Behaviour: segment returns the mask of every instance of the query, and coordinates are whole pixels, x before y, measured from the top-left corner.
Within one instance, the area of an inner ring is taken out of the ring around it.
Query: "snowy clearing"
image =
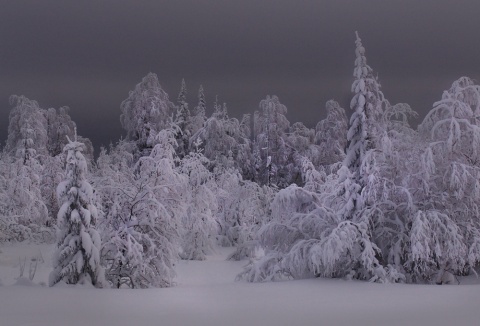
[[[480,287],[475,279],[462,279],[461,286],[439,286],[394,284],[388,285],[330,279],[319,279],[266,283],[234,282],[235,276],[246,262],[224,261],[231,250],[220,248],[215,255],[209,256],[207,261],[180,261],[177,268],[177,287],[143,290],[131,290],[97,289],[85,287],[49,287],[13,285],[19,273],[18,260],[27,256],[25,272],[28,278],[29,259],[41,252],[45,262],[40,264],[34,279],[35,283],[46,282],[51,267],[50,260],[53,246],[20,245],[1,247],[0,262],[0,277],[5,285],[0,288],[0,313],[2,326],[48,326],[107,325],[124,326],[139,325],[348,325],[477,325],[480,318]]]

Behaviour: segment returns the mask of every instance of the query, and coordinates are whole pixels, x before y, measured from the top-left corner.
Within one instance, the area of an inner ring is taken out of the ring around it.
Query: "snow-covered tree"
[[[275,185],[283,187],[291,183],[289,179],[289,172],[287,168],[283,168],[287,166],[287,159],[290,153],[286,145],[285,139],[289,129],[290,124],[286,117],[287,108],[282,104],[276,96],[268,96],[260,102],[260,107],[261,111],[256,111],[254,117],[254,136],[257,156],[255,156],[256,160],[255,167],[258,182],[262,184]]]
[[[23,96],[13,96],[9,99],[15,106],[10,113],[9,130],[5,153],[2,158],[2,169],[1,173],[4,181],[4,190],[6,195],[3,207],[3,215],[7,217],[11,228],[15,228],[13,239],[18,240],[32,239],[36,236],[47,230],[42,230],[49,220],[47,208],[44,204],[40,187],[43,170],[42,162],[46,157],[47,151],[46,146],[47,140],[45,119],[38,103]]]
[[[62,161],[62,156],[57,156],[53,157],[49,156],[44,160],[44,166],[40,182],[40,188],[43,201],[48,211],[48,218],[46,222],[46,226],[52,226],[56,224],[56,216],[58,212],[59,208],[59,204],[57,199],[56,190],[57,185],[64,179],[64,173]]]
[[[237,142],[234,136],[239,126],[238,119],[229,119],[228,116],[226,106],[222,106],[215,102],[214,111],[211,117],[207,120],[202,128],[198,130],[196,134],[192,137],[195,142],[200,145],[196,150],[201,150],[205,157],[211,161],[213,168],[217,167],[221,168],[227,166],[232,152],[237,146]]]
[[[95,227],[97,220],[97,209],[94,204],[94,191],[86,178],[87,168],[87,163],[82,153],[84,145],[75,139],[65,146],[64,151],[66,158],[66,171],[65,180],[58,185],[57,191],[60,208],[58,212],[58,221],[57,248],[53,258],[53,264],[54,270],[50,273],[49,284],[52,286],[62,281],[68,284],[91,284],[96,287],[104,287],[104,270],[100,264],[101,238]]]
[[[111,202],[108,212],[105,217],[105,222],[103,234],[104,244],[102,248],[102,260],[106,267],[106,278],[113,287],[119,288],[123,285],[133,288],[167,287],[172,285],[175,273],[173,267],[177,250],[175,244],[171,240],[176,237],[176,232],[169,220],[170,216],[163,205],[158,201],[145,181],[132,174],[124,175],[125,183],[115,183],[105,186],[112,193],[109,197]]]
[[[179,254],[181,227],[181,218],[184,214],[185,210],[181,195],[185,181],[175,170],[174,157],[175,132],[170,129],[161,130],[154,138],[155,145],[149,156],[141,157],[135,165],[130,166],[133,159],[129,142],[120,142],[109,154],[103,153],[99,162],[101,174],[98,182],[102,184],[101,190],[105,214],[102,259],[105,263],[107,280],[115,287],[128,286],[134,288],[161,287],[171,286],[175,275],[174,266]]]
[[[283,167],[283,170],[287,171],[287,179],[291,183],[302,184],[301,173],[301,167],[300,160],[304,157],[315,159],[320,155],[320,148],[313,143],[315,134],[313,130],[307,127],[301,122],[297,122],[291,125],[289,134],[286,137],[286,143],[289,154],[287,161]]]
[[[344,159],[347,142],[347,138],[348,122],[345,111],[336,101],[330,100],[326,102],[327,117],[318,123],[315,130],[315,144],[319,146],[319,153],[318,157],[309,157],[310,159],[316,166],[321,165],[328,165],[336,163]]]
[[[479,213],[480,197],[480,185],[478,181],[480,170],[478,148],[480,137],[480,124],[477,118],[480,111],[480,87],[467,77],[462,77],[453,83],[451,88],[443,93],[442,99],[435,104],[418,128],[427,143],[421,157],[420,165],[417,174],[421,192],[415,197],[418,210],[412,218],[410,234],[411,251],[409,255],[409,267],[416,278],[422,280],[434,280],[437,274],[448,272],[455,274],[465,274],[480,263],[480,225],[476,217]]]
[[[153,146],[152,142],[156,134],[161,130],[170,127],[172,116],[175,108],[174,104],[170,102],[167,94],[161,87],[156,74],[148,73],[142,80],[122,103],[121,108],[122,113],[120,119],[123,127],[127,132],[127,140],[131,140],[136,142],[141,155],[145,154],[148,155],[149,151]],[[144,149],[148,152],[143,153]]]
[[[195,138],[197,133],[204,126],[206,119],[207,121],[206,114],[206,101],[204,93],[204,90],[201,84],[198,93],[198,105],[194,108],[193,113],[191,119],[192,131],[192,135],[190,141],[190,151],[196,150],[193,145],[197,139]]]
[[[11,95],[10,102],[16,106],[11,110],[9,119],[8,136],[5,150],[12,155],[22,159],[26,163],[30,158],[34,158],[47,153],[47,123],[43,113],[37,102],[29,99],[24,96]]]
[[[233,157],[234,155],[235,166],[241,173],[243,178],[246,180],[253,180],[255,171],[254,170],[254,159],[252,150],[253,146],[251,139],[251,119],[249,114],[244,114],[238,126],[233,130],[236,130],[235,137],[237,141],[237,146],[234,150]],[[236,121],[234,121],[234,125],[236,125]]]
[[[217,232],[217,223],[214,218],[217,210],[217,200],[211,188],[215,188],[215,181],[212,174],[207,168],[208,160],[200,153],[192,153],[183,158],[179,167],[179,172],[183,174],[186,178],[186,187],[183,199],[187,206],[186,213],[183,218],[183,226],[184,232],[182,236],[182,249],[181,258],[189,260],[202,260],[206,259],[206,255],[211,252],[215,243]]]
[[[178,131],[176,136],[177,146],[176,150],[179,157],[182,158],[189,153],[189,143],[192,133],[192,124],[190,112],[188,108],[187,95],[187,90],[186,85],[184,79],[182,79],[181,89],[177,101],[178,104],[174,123],[178,126]]]
[[[62,107],[57,110],[53,108],[49,108],[44,112],[47,125],[47,133],[48,139],[47,146],[50,156],[56,156],[62,153],[64,147],[67,143],[67,136],[71,138],[74,136],[74,131],[76,127],[75,122],[73,122],[69,114],[69,107]]]
[[[354,95],[351,102],[351,107],[353,111],[347,136],[348,144],[344,164],[352,171],[355,181],[364,187],[366,183],[366,176],[361,170],[368,151],[378,147],[379,137],[383,131],[381,121],[384,99],[383,94],[380,90],[380,85],[373,73],[373,70],[367,65],[367,61],[365,55],[365,51],[357,32],[356,47],[356,56],[354,74],[355,79],[352,85],[352,91]]]
[[[261,281],[287,277],[299,278],[316,276],[333,277],[350,277],[382,282],[404,280],[405,276],[395,266],[386,264],[382,259],[382,251],[377,241],[381,227],[380,218],[382,212],[374,200],[380,198],[376,191],[381,179],[380,172],[381,155],[377,157],[377,146],[381,145],[381,136],[384,129],[382,123],[384,100],[371,69],[366,63],[365,52],[357,33],[354,79],[352,87],[354,94],[351,104],[353,111],[347,136],[349,143],[344,161],[340,169],[326,178],[313,168],[313,164],[304,158],[301,169],[304,173],[305,187],[291,185],[277,193],[271,207],[273,220],[260,230],[260,242],[266,250],[266,255],[248,267],[240,276],[250,281]]]
[[[258,240],[258,231],[260,227],[269,221],[270,215],[270,203],[274,196],[275,192],[274,188],[266,186],[261,187],[256,183],[248,180],[244,180],[238,170],[231,168],[219,172],[216,176],[217,184],[217,193],[216,195],[218,203],[217,219],[219,226],[219,243],[224,246],[232,246],[236,247],[236,251],[228,258],[232,259],[239,260],[249,257],[252,258],[255,250],[259,245]]]

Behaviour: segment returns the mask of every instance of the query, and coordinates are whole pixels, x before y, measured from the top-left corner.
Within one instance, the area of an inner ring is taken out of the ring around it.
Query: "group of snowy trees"
[[[196,106],[189,106],[186,82],[182,81],[176,104],[172,103],[154,73],[147,74],[121,104],[120,119],[127,137],[103,149],[95,161],[91,141],[76,134],[76,127],[66,108],[43,110],[37,103],[22,96],[12,96],[8,139],[0,157],[0,242],[15,241],[57,242],[50,283],[88,283],[98,287],[164,287],[173,285],[177,259],[202,260],[218,245],[237,247],[230,259],[252,259],[239,277],[254,282],[285,278],[342,277],[384,282],[434,282],[450,275],[474,273],[480,262],[480,87],[467,77],[459,78],[443,95],[416,130],[409,126],[408,119],[417,115],[406,103],[391,105],[382,93],[378,79],[366,61],[365,50],[357,34],[350,122],[344,109],[333,99],[326,104],[327,116],[312,129],[299,122],[291,124],[286,117],[287,109],[276,96],[268,96],[260,102],[258,111],[239,120],[229,116],[226,104],[215,101],[210,118],[204,91],[200,85]],[[254,254],[259,247],[263,249],[263,256]]]
[[[480,104],[480,87],[464,76],[456,81],[414,131],[408,124],[408,118],[416,115],[409,106],[403,103],[392,105],[385,99],[376,76],[366,62],[365,50],[357,34],[351,115],[344,154],[328,168],[317,169],[307,160],[303,186],[293,185],[279,191],[272,203],[272,221],[260,229],[258,237],[267,254],[248,266],[240,276],[250,281],[261,281],[288,277],[297,278],[317,276],[354,278],[382,282],[440,282],[446,279],[445,275],[463,275],[477,271],[480,260],[479,242],[480,228],[478,210],[480,206],[478,171],[480,166],[477,158]]]

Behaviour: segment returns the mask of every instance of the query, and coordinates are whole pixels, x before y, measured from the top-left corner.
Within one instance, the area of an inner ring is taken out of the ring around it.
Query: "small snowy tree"
[[[67,144],[64,149],[66,157],[66,173],[65,180],[60,183],[57,188],[58,200],[61,204],[58,214],[57,250],[54,254],[53,263],[54,270],[50,273],[49,284],[52,286],[62,281],[68,284],[91,284],[96,287],[104,287],[104,271],[100,264],[100,255],[101,241],[100,236],[95,227],[97,216],[97,209],[93,203],[94,199],[93,189],[86,178],[87,168],[86,160],[82,154],[84,145],[75,139]]]
[[[175,132],[169,128],[159,132],[154,139],[155,145],[149,156],[142,157],[130,168],[133,158],[130,152],[130,142],[120,142],[109,154],[103,153],[99,162],[101,175],[98,181],[101,185],[101,189],[105,214],[102,256],[106,269],[107,280],[115,287],[127,286],[133,288],[164,287],[172,286],[175,274],[174,266],[179,254],[180,235],[182,230],[181,217],[186,213],[181,194],[184,189],[184,178],[175,171],[174,156]]]
[[[69,114],[69,107],[62,107],[57,110],[53,108],[47,109],[44,113],[46,119],[47,125],[47,133],[48,139],[47,146],[50,156],[56,156],[62,153],[64,147],[67,143],[67,136],[72,138],[74,134],[74,130],[76,127],[75,122],[73,122]]]
[[[176,237],[177,232],[170,222],[171,218],[165,207],[157,200],[147,182],[130,173],[130,175],[125,175],[126,183],[116,183],[105,187],[112,193],[109,197],[111,203],[105,219],[102,253],[102,260],[106,267],[106,277],[113,287],[119,288],[123,285],[133,288],[166,287],[173,285],[174,271],[173,267],[177,252],[176,243],[170,241]]]
[[[8,217],[9,225],[13,239],[21,241],[28,239],[33,240],[48,241],[50,237],[42,239],[42,233],[50,233],[44,227],[49,224],[48,210],[43,200],[40,186],[43,169],[42,162],[46,160],[47,148],[46,122],[37,102],[30,100],[23,96],[13,96],[9,99],[15,106],[10,113],[9,132],[5,154],[2,159],[2,175],[4,179],[6,197],[4,201],[3,214]]]
[[[257,183],[248,180],[244,180],[238,170],[230,168],[218,172],[216,176],[217,184],[217,192],[216,196],[218,202],[217,221],[219,225],[219,243],[224,246],[236,246],[236,250],[228,259],[240,260],[253,257],[255,250],[259,245],[258,240],[258,231],[263,224],[267,223],[270,217],[270,205],[271,201],[274,196],[274,189],[267,186],[260,187]]]
[[[61,156],[53,157],[49,156],[45,158],[44,167],[41,179],[40,186],[41,194],[45,205],[48,211],[48,218],[46,222],[46,226],[52,226],[56,224],[56,216],[58,212],[59,208],[59,204],[57,199],[56,190],[57,185],[64,179],[64,172],[62,164],[62,160]]]
[[[189,260],[202,260],[206,259],[206,255],[211,252],[215,243],[217,232],[217,224],[214,218],[217,210],[217,201],[211,188],[215,188],[215,182],[212,174],[206,167],[208,160],[200,153],[190,153],[181,162],[179,168],[179,172],[185,176],[187,181],[185,192],[183,195],[184,200],[187,205],[186,213],[183,218],[183,225],[184,233],[182,237],[182,249],[181,258]]]
[[[285,105],[281,104],[277,96],[268,96],[260,102],[260,111],[255,112],[254,119],[254,132],[256,151],[259,155],[255,157],[256,178],[260,184],[273,185],[284,187],[292,182],[288,177],[291,173],[288,169],[288,164],[289,150],[286,146],[286,135],[289,131],[290,123],[286,117],[287,109]]]
[[[24,163],[30,159],[47,153],[47,124],[44,115],[37,102],[29,99],[24,96],[11,95],[10,102],[16,106],[10,112],[8,132],[8,137],[5,150],[12,155],[23,159]]]
[[[236,131],[238,130],[239,124],[237,119],[229,119],[228,116],[226,106],[222,106],[215,102],[213,115],[205,122],[204,126],[191,138],[202,146],[196,150],[202,150],[203,155],[211,161],[212,169],[226,167],[229,163],[230,152],[238,145],[235,136]]]
[[[346,135],[348,130],[348,122],[345,111],[336,101],[331,100],[326,103],[327,117],[316,125],[315,143],[320,147],[319,150],[320,153],[319,157],[320,161],[319,164],[324,165],[328,165],[336,163],[343,160],[345,156],[345,150],[347,143],[347,139]],[[314,162],[314,158],[308,157]]]

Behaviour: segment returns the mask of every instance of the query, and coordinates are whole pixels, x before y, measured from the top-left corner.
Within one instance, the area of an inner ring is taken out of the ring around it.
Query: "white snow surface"
[[[65,326],[98,325],[108,326],[179,325],[213,326],[258,325],[264,326],[273,325],[420,325],[424,326],[457,325],[480,325],[480,281],[472,277],[460,279],[461,284],[456,286],[381,284],[333,279],[316,279],[263,283],[234,282],[235,277],[247,261],[235,262],[224,260],[232,252],[232,248],[217,248],[215,254],[208,256],[206,261],[180,261],[177,265],[177,287],[141,290],[119,289],[97,289],[84,286],[71,286],[61,285],[51,288],[35,284],[46,283],[51,269],[51,256],[54,246],[17,244],[0,248],[0,278],[3,284],[0,288],[0,326]],[[33,257],[39,257],[40,252],[45,262],[40,261],[33,283],[16,281],[19,274],[19,259],[27,258],[24,277],[28,278],[29,260]]]

